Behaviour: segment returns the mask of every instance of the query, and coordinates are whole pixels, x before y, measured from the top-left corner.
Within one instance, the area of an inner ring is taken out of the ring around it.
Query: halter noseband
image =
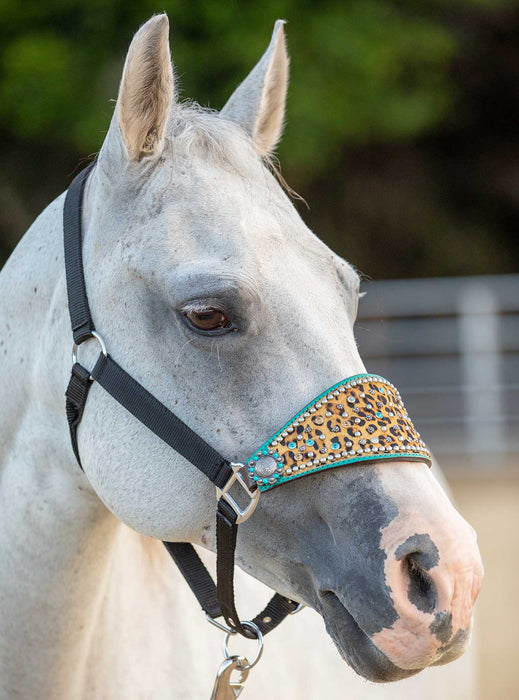
[[[95,163],[92,163],[75,178],[67,193],[64,206],[64,241],[68,302],[74,341],[72,373],[66,393],[66,408],[74,454],[82,469],[77,442],[77,431],[92,382],[96,381],[117,401],[148,428],[201,471],[217,488],[217,586],[190,543],[163,542],[193,591],[210,621],[228,632],[237,632],[249,638],[257,638],[273,629],[289,614],[302,606],[276,593],[263,611],[251,622],[240,621],[234,602],[233,570],[238,524],[252,515],[261,493],[288,481],[331,468],[366,461],[405,459],[431,463],[431,457],[410,419],[396,388],[384,378],[370,374],[356,375],[330,388],[305,407],[268,440],[243,464],[235,464],[224,458],[132,377],[109,355],[102,337],[96,332],[89,307],[82,260],[82,202],[85,183]],[[93,337],[99,342],[101,353],[91,373],[77,362],[76,354],[78,345]],[[230,493],[231,485],[239,483],[249,500],[243,509]],[[223,615],[230,629],[214,620]]]

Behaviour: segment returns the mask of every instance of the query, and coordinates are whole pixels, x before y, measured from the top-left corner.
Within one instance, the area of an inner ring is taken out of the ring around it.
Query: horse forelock
[[[189,159],[198,157],[227,170],[232,170],[241,176],[255,177],[266,165],[271,170],[272,162],[270,158],[258,154],[250,137],[238,124],[226,119],[218,111],[203,107],[193,102],[185,102],[172,107],[166,131],[165,155],[174,158],[177,153]]]

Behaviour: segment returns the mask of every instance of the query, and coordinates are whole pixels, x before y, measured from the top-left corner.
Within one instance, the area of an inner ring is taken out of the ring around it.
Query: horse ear
[[[289,62],[286,45],[283,20],[276,20],[270,44],[262,58],[244,81],[237,88],[221,111],[222,116],[241,125],[252,138],[257,151],[262,156],[271,154],[281,136],[284,124],[286,97],[288,84]]]
[[[174,93],[174,82],[169,43],[169,22],[166,13],[153,17],[140,28],[133,38],[126,58],[116,107],[120,131],[130,159],[136,161],[145,156],[160,152],[163,142],[165,129]]]

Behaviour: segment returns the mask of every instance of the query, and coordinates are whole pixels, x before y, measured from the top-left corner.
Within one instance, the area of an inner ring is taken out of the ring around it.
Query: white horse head
[[[359,278],[354,268],[325,246],[304,224],[267,164],[283,128],[288,72],[283,23],[277,21],[268,51],[219,113],[177,102],[169,48],[167,16],[159,15],[147,22],[134,37],[127,57],[114,116],[85,192],[83,220],[85,275],[92,314],[113,358],[225,457],[241,461],[312,398],[343,378],[366,371],[355,345],[353,329],[359,293]],[[264,494],[253,517],[241,527],[238,545],[239,566],[279,592],[315,608],[324,618],[328,630],[344,659],[366,678],[381,681],[395,680],[458,657],[468,642],[473,605],[481,584],[482,570],[474,532],[453,507],[425,463],[394,461],[333,469],[285,484]],[[94,384],[79,432],[79,448],[86,475],[83,488],[98,496],[119,519],[140,533],[165,540],[189,541],[214,549],[215,488],[191,464],[170,449]],[[81,351],[83,364],[90,362],[88,344]],[[69,446],[69,471],[78,470]],[[68,347],[69,335],[58,341]]]

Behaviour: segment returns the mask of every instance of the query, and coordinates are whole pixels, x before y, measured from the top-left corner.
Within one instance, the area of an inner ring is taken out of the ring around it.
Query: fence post
[[[459,328],[459,346],[461,362],[464,405],[464,423],[465,453],[469,455],[471,460],[482,466],[490,459],[495,467],[501,463],[506,452],[502,386],[500,331],[498,300],[494,291],[490,286],[478,281],[468,283],[462,290],[458,298]]]

